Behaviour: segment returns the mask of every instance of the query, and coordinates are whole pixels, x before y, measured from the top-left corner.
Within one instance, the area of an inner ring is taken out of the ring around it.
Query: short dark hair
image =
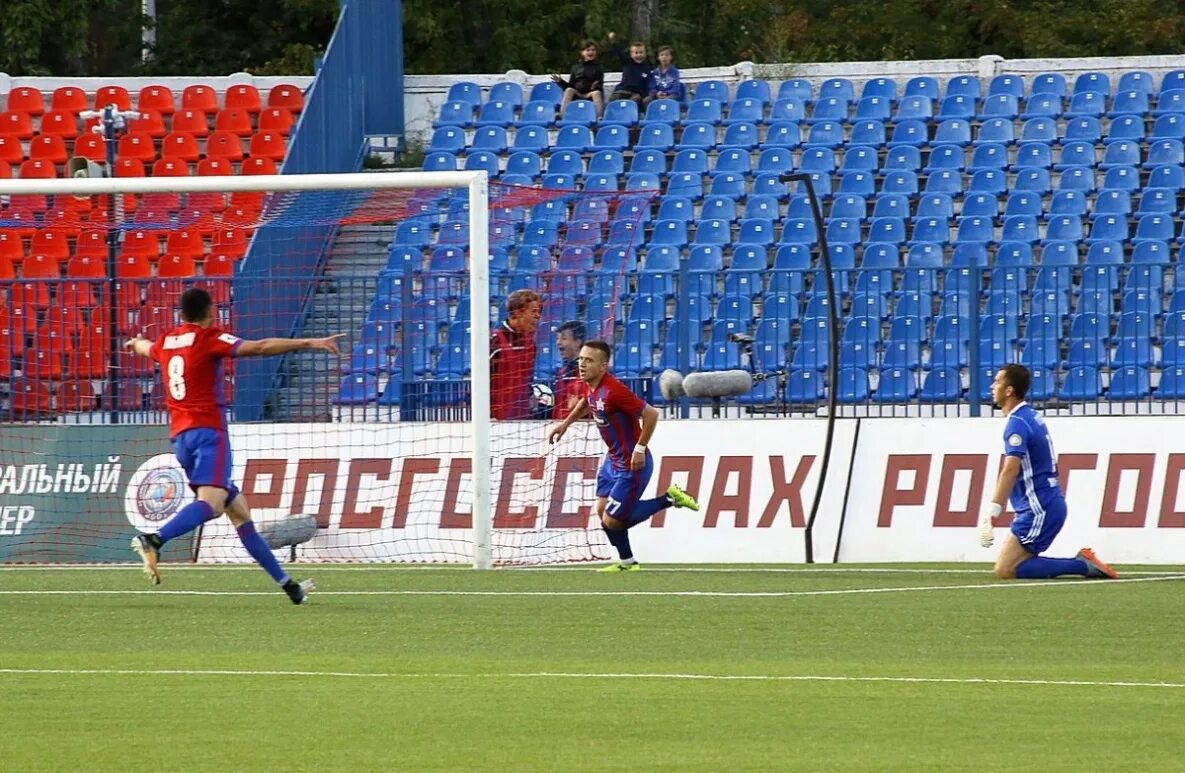
[[[657,54],[661,54],[665,51],[671,54],[673,59],[673,48],[670,46],[663,46],[658,49]]]
[[[585,49],[590,47],[595,48],[599,51],[599,45],[594,41],[590,39],[585,39],[581,45],[581,52]]]
[[[599,340],[591,340],[583,342],[583,347],[591,348],[600,352],[603,354],[606,362],[610,361],[611,355],[611,348],[605,341]]]
[[[1017,398],[1024,400],[1031,383],[1031,375],[1029,370],[1021,364],[1012,363],[1003,366],[1001,370],[1004,376],[1005,383],[1012,388]]]
[[[557,335],[564,332],[569,332],[576,341],[583,342],[587,336],[587,332],[585,324],[578,320],[569,320],[557,327],[555,331]]]
[[[181,296],[179,305],[182,319],[187,322],[199,322],[203,320],[209,315],[212,304],[212,298],[206,290],[198,287],[194,287],[186,290]]]

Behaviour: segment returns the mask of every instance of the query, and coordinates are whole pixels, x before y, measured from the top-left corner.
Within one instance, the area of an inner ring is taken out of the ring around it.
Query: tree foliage
[[[726,65],[747,59],[758,63],[903,59],[971,58],[990,53],[1012,58],[1131,55],[1176,53],[1185,34],[1185,6],[1160,0],[750,0],[403,0],[405,62],[408,73],[496,73],[518,68],[538,73],[568,69],[583,38],[602,40],[613,30],[622,41],[638,37],[653,45],[673,45],[680,66]],[[237,71],[309,73],[312,59],[327,45],[339,12],[339,0],[157,0],[155,57],[142,63],[140,0],[4,0],[0,23],[0,70],[13,75],[134,75],[219,74]]]

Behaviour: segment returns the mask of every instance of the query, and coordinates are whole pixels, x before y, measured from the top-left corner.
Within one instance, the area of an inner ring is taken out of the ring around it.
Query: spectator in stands
[[[491,414],[494,419],[511,420],[532,418],[531,385],[536,355],[535,334],[541,314],[541,299],[538,293],[529,289],[519,289],[510,294],[507,301],[508,319],[492,332],[490,344],[490,386]]]
[[[612,51],[620,61],[622,66],[622,74],[620,82],[611,96],[612,100],[623,99],[633,100],[640,107],[650,91],[650,76],[653,66],[647,59],[645,44],[636,41],[631,43],[628,54],[616,41],[615,32],[609,32],[608,38]]]
[[[553,389],[555,402],[551,418],[557,420],[563,420],[579,400],[582,394],[580,377],[578,367],[578,355],[587,335],[584,323],[577,320],[569,320],[560,325],[556,330],[556,349],[562,359],[562,364],[556,372]]]
[[[565,88],[561,104],[561,111],[574,99],[586,99],[592,101],[596,110],[597,118],[601,116],[604,106],[604,95],[603,91],[604,69],[597,60],[598,52],[597,43],[586,39],[581,50],[581,59],[573,67],[567,80],[556,74],[551,79]]]
[[[673,49],[669,46],[664,46],[658,50],[658,67],[654,68],[650,74],[650,81],[649,92],[644,104],[648,105],[652,101],[656,99],[669,98],[681,102],[685,99],[685,88],[681,81],[678,69],[672,64],[673,58]]]

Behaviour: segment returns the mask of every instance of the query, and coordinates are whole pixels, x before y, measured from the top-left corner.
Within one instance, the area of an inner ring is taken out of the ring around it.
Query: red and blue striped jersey
[[[589,407],[592,416],[606,444],[615,469],[628,471],[630,459],[641,434],[640,418],[646,403],[612,375],[607,373],[596,388],[586,388]]]

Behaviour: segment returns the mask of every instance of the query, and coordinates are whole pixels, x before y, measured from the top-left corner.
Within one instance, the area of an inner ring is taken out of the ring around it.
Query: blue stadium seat
[[[768,81],[753,79],[749,79],[739,82],[735,95],[735,99],[752,99],[757,101],[763,105],[768,105],[771,101],[771,90]]]
[[[906,241],[906,233],[905,220],[898,218],[874,218],[869,225],[868,242],[889,243],[899,245]]]
[[[703,182],[702,175],[697,172],[673,172],[668,176],[666,194],[687,197],[697,201],[703,199]]]
[[[593,137],[590,129],[586,125],[576,124],[562,126],[557,135],[554,148],[558,150],[566,149],[581,153],[590,151],[593,146]],[[580,104],[592,104],[588,102],[580,101],[569,103],[569,107]]]
[[[804,145],[807,149],[818,147],[835,149],[843,145],[845,141],[843,124],[838,121],[820,121],[813,124],[810,128],[807,139]]]
[[[615,221],[611,224],[606,243],[608,245],[627,247],[640,243],[643,237],[642,224],[632,220]]]
[[[932,147],[927,165],[923,170],[927,173],[943,170],[949,170],[962,171],[964,167],[964,158],[962,148],[956,145],[945,144]]]
[[[1097,187],[1093,168],[1087,167],[1069,167],[1061,171],[1059,182],[1059,191],[1076,191],[1089,194],[1095,191]]]
[[[717,154],[713,172],[730,172],[748,175],[752,170],[750,153],[745,150],[735,149],[722,150]]]
[[[990,95],[984,99],[978,114],[980,118],[993,118],[1000,117],[1014,120],[1019,114],[1019,99],[1017,95],[1009,93],[997,93]]]
[[[697,97],[689,103],[685,118],[686,123],[706,123],[712,125],[719,125],[722,121],[722,109],[723,101],[713,98],[705,98]],[[700,83],[700,88],[704,85],[709,82]]]
[[[720,144],[721,150],[734,149],[740,149],[746,151],[751,151],[759,146],[759,131],[756,123],[743,122],[730,124],[726,127],[723,139]]]
[[[798,123],[806,120],[806,102],[802,100],[793,98],[781,98],[772,105],[769,120],[773,122],[789,122]]]
[[[687,246],[688,241],[687,232],[687,222],[679,220],[660,220],[655,223],[650,242],[650,246],[668,246],[682,249]],[[650,255],[648,252],[647,261],[649,262]],[[677,269],[677,264],[671,267]]]
[[[1102,161],[1098,165],[1098,169],[1107,170],[1120,166],[1137,167],[1140,163],[1140,145],[1139,141],[1120,140],[1107,144]]]
[[[550,81],[545,81],[533,85],[527,99],[530,101],[545,101],[557,109],[562,100],[563,90],[558,84]]]
[[[825,393],[823,377],[814,369],[798,369],[790,371],[787,382],[785,400],[791,404],[813,404],[824,398]]]
[[[1004,211],[1004,216],[1014,216],[1018,215],[1039,216],[1043,214],[1043,203],[1041,194],[1031,191],[1017,191],[1010,194],[1007,199]],[[968,212],[967,202],[965,200],[963,210],[965,215],[975,215],[993,217],[998,213],[991,207],[985,207],[984,211]],[[992,196],[992,204],[998,204],[997,200]]]
[[[866,198],[875,194],[876,177],[874,172],[868,171],[852,171],[841,174],[838,192],[843,195],[854,195]]]
[[[672,126],[664,123],[652,123],[642,127],[639,134],[637,149],[651,149],[665,152],[671,150],[675,144]],[[650,104],[652,106],[658,102]]]
[[[656,192],[661,191],[661,183],[660,176],[656,173],[631,173],[626,175],[626,181],[625,190],[628,192],[636,192],[640,193],[649,191]]]
[[[1071,96],[1069,104],[1065,113],[1066,117],[1086,116],[1099,117],[1105,113],[1106,95],[1100,92],[1084,91],[1078,91]]]
[[[842,194],[836,196],[832,202],[829,214],[829,219],[844,218],[855,218],[861,221],[867,214],[867,202],[864,196],[857,194]],[[809,207],[803,210],[803,216],[809,216]]]
[[[928,173],[925,189],[927,194],[935,193],[956,196],[963,192],[963,182],[962,175],[958,170],[942,169]]]
[[[591,175],[608,175],[619,176],[624,173],[624,163],[622,153],[616,150],[604,149],[594,153],[589,162],[587,173]],[[618,128],[616,127],[604,127],[601,131],[607,128]]]
[[[1048,94],[1034,94],[1025,101],[1025,108],[1019,117],[1024,120],[1032,118],[1048,118],[1055,119],[1061,116],[1063,109],[1062,99],[1060,95]]]
[[[1101,125],[1098,118],[1086,116],[1081,116],[1066,121],[1063,143],[1075,141],[1085,141],[1093,144],[1101,141],[1102,135]]]
[[[920,148],[913,146],[905,145],[890,147],[887,152],[881,170],[886,173],[896,170],[902,170],[916,172],[921,169]]]
[[[905,119],[897,122],[888,144],[890,148],[901,145],[921,147],[929,142],[929,131],[924,120],[916,119]]]
[[[1049,93],[1064,97],[1067,92],[1067,84],[1064,76],[1059,73],[1047,73],[1036,76],[1033,80],[1030,87],[1030,94],[1038,94]]]
[[[818,238],[818,233],[813,219],[799,218],[788,218],[784,220],[780,242],[784,244],[797,244],[816,245]]]
[[[885,174],[882,183],[881,194],[894,194],[915,195],[919,192],[917,175],[907,170],[894,170]]]
[[[596,125],[597,121],[596,106],[589,100],[573,100],[564,107],[559,123],[561,128],[571,126],[590,127]]]
[[[1112,373],[1108,394],[1108,398],[1114,400],[1134,400],[1147,398],[1151,393],[1150,378],[1147,365],[1126,365]]]
[[[1140,215],[1154,214],[1171,215],[1176,211],[1176,191],[1164,188],[1145,188],[1141,193],[1136,213]]]
[[[611,174],[593,174],[590,169],[590,173],[586,176],[581,189],[586,192],[597,193],[616,193],[619,189],[617,175]]]
[[[686,224],[691,223],[694,219],[694,206],[691,199],[677,196],[665,196],[661,199],[657,217],[659,221],[670,220],[680,221]]]
[[[997,246],[996,257],[996,268],[1026,268],[1034,264],[1032,244],[1027,241],[1003,241]]]
[[[1096,366],[1084,365],[1071,365],[1068,371],[1064,382],[1058,392],[1059,399],[1070,401],[1083,401],[1097,399],[1102,392],[1101,376]]]
[[[516,105],[506,101],[498,100],[492,100],[481,105],[476,122],[477,128],[491,126],[505,128],[514,124],[515,120]]]
[[[1094,142],[1080,140],[1064,143],[1061,150],[1059,160],[1053,167],[1059,171],[1071,167],[1078,167],[1082,166],[1093,167],[1096,163]]]
[[[858,120],[852,127],[847,146],[868,146],[873,149],[883,147],[886,143],[886,131],[885,124],[878,120]]]
[[[823,82],[820,87],[818,97],[820,100],[828,98],[837,98],[842,99],[849,103],[855,101],[855,91],[853,83],[849,80],[845,78],[832,78]]]
[[[520,151],[512,154],[508,160],[506,170],[507,174],[521,174],[531,179],[540,177],[542,173],[542,161],[537,153],[529,151]]]
[[[1004,170],[1008,165],[1008,151],[1006,146],[996,143],[988,143],[975,145],[969,170],[974,172],[983,169]]]
[[[971,125],[968,120],[961,118],[950,118],[941,122],[936,129],[931,144],[953,144],[964,146],[971,144]]]
[[[788,329],[791,323],[799,321],[799,305],[797,297],[790,293],[771,293],[765,294],[762,298],[762,325],[766,322],[773,322],[784,323]]]
[[[874,367],[877,361],[879,341],[879,320],[866,317],[851,317],[844,326],[839,349],[839,367],[854,367],[867,368]]]
[[[696,227],[695,244],[700,245],[728,245],[731,241],[731,228],[728,220],[717,219],[699,220]]]
[[[1050,170],[1042,168],[1026,168],[1017,172],[1014,184],[1014,189],[1020,191],[1034,192],[1044,196],[1050,194],[1052,185]]]
[[[896,121],[915,119],[927,120],[933,117],[933,99],[925,95],[918,94],[904,97],[899,103],[894,117]]]
[[[1163,188],[1178,191],[1185,187],[1185,169],[1179,166],[1158,166],[1149,172],[1146,188]]]
[[[947,218],[943,217],[919,217],[913,221],[912,243],[943,244],[948,243],[950,230]]]
[[[1022,142],[1037,141],[1051,143],[1058,140],[1058,131],[1057,120],[1042,117],[1027,119],[1022,126],[1020,140]]]
[[[797,98],[809,101],[813,98],[813,87],[809,80],[802,78],[791,78],[780,83],[777,93],[777,99],[793,98]]]
[[[1012,168],[1018,170],[1030,168],[1049,169],[1053,167],[1052,150],[1051,146],[1045,143],[1025,143],[1018,150]]]
[[[678,148],[693,148],[703,150],[712,150],[716,144],[716,128],[711,124],[704,122],[696,122],[685,125],[678,144]]]
[[[426,153],[422,167],[424,171],[456,171],[458,167],[458,158],[452,153],[440,151]]]
[[[855,218],[831,218],[826,225],[826,237],[829,244],[845,244],[854,245],[860,242],[862,238],[860,220]]]
[[[547,128],[554,125],[556,114],[556,105],[546,100],[533,100],[526,103],[522,108],[518,119],[515,124],[518,130],[530,127]]]
[[[915,369],[922,365],[922,345],[926,338],[925,324],[920,316],[898,316],[893,319],[889,333],[885,341],[882,366]]]
[[[593,150],[603,149],[621,151],[630,147],[630,136],[629,128],[621,125],[602,125],[595,133],[593,144]]]
[[[680,104],[674,99],[665,98],[655,100],[648,105],[642,120],[643,126],[658,125],[665,125],[671,127],[679,123],[681,114]]]
[[[849,145],[845,151],[840,171],[845,172],[853,171],[876,172],[878,165],[878,154],[875,147]]]
[[[1016,140],[1013,121],[1007,118],[989,118],[981,123],[975,139],[975,144],[992,143],[1006,145],[1014,144]]]
[[[952,77],[948,82],[945,94],[948,97],[955,95],[970,97],[977,100],[981,95],[981,90],[980,83],[977,77],[968,75]]]
[[[434,128],[449,126],[464,128],[472,127],[476,109],[476,105],[468,101],[447,101],[442,105],[438,118],[433,124]]]
[[[1111,110],[1106,114],[1110,117],[1115,118],[1120,116],[1133,114],[1142,115],[1149,111],[1149,94],[1142,91],[1129,90],[1118,92],[1113,99]]]
[[[924,96],[930,99],[935,100],[939,97],[940,89],[939,84],[936,78],[929,76],[917,76],[910,79],[906,84],[904,94],[904,98],[916,95]]]
[[[580,152],[572,150],[557,150],[549,155],[547,165],[547,173],[565,175],[573,177],[582,177],[585,171],[584,163]]]
[[[1138,143],[1145,137],[1144,120],[1143,115],[1128,115],[1118,117],[1110,121],[1105,141],[1108,145],[1115,142],[1126,141]]]
[[[742,123],[755,124],[763,122],[764,118],[764,105],[759,99],[745,98],[739,98],[728,105],[728,117],[722,122],[726,125],[738,124]]]
[[[919,399],[928,402],[941,402],[946,403],[959,401],[962,395],[962,386],[959,368],[943,367],[931,370],[926,376],[922,388],[918,394]]]
[[[722,103],[727,102],[729,98],[729,91],[728,86],[724,81],[718,80],[708,80],[697,83],[694,94],[694,99],[698,100],[709,99]]]
[[[712,175],[709,191],[709,195],[717,195],[730,196],[736,198],[743,198],[746,194],[745,174],[730,172],[717,172]]]
[[[797,123],[786,121],[771,124],[767,130],[765,140],[760,147],[767,148],[774,147],[792,149],[801,146],[801,130]]]
[[[1168,139],[1185,140],[1185,115],[1173,113],[1156,118],[1151,135],[1151,139]]]
[[[731,224],[737,219],[737,210],[735,198],[710,195],[705,198],[701,207],[698,220],[702,222],[711,219],[723,220]]]
[[[872,217],[897,217],[908,218],[910,214],[909,198],[906,194],[894,193],[883,193],[876,197]]]
[[[500,82],[491,87],[489,94],[489,100],[494,101],[503,101],[508,102],[513,105],[516,109],[521,107],[524,102],[524,95],[522,87],[518,84],[513,82]]]
[[[741,245],[756,245],[766,248],[773,246],[775,239],[774,229],[771,221],[763,218],[751,218],[740,221],[736,244]]]
[[[891,100],[880,96],[867,96],[862,98],[856,103],[855,120],[870,120],[884,121],[889,119],[892,115],[892,107]]]
[[[842,125],[848,120],[849,106],[849,101],[839,97],[825,97],[818,100],[814,103],[812,115],[803,121],[812,126],[817,123],[825,122]]]
[[[869,399],[870,391],[867,372],[863,368],[850,367],[840,369],[838,373],[837,400],[842,403],[855,403],[864,402]]]
[[[976,113],[977,97],[959,93],[951,94],[948,89],[947,95],[942,99],[937,117],[941,120],[955,118],[966,120],[972,119]]]
[[[1157,102],[1156,106],[1152,111],[1152,115],[1157,117],[1169,114],[1178,114],[1185,113],[1185,88],[1177,88],[1165,91],[1161,91],[1157,98]]]
[[[601,126],[612,125],[631,127],[639,123],[638,104],[632,100],[622,99],[610,101],[606,106],[600,122]]]

